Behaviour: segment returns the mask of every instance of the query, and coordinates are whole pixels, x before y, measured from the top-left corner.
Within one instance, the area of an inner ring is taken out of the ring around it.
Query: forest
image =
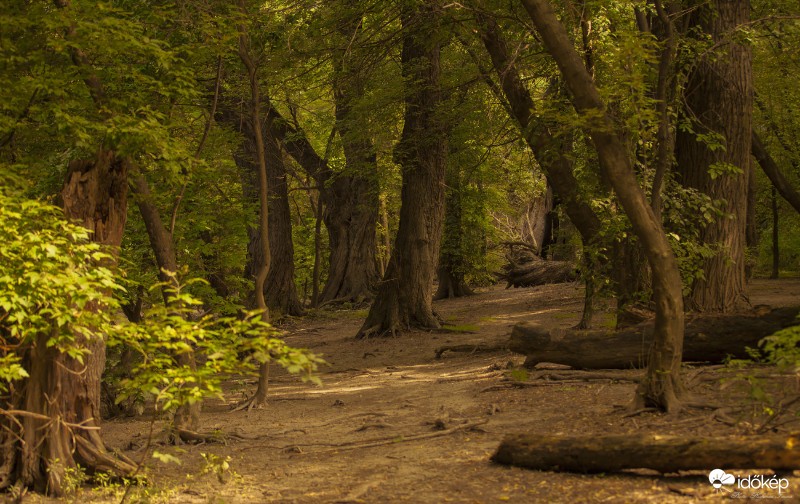
[[[800,170],[800,6],[794,0],[235,0],[4,0],[0,12],[0,495],[7,502],[608,502],[692,502],[722,498],[791,498],[800,494]]]

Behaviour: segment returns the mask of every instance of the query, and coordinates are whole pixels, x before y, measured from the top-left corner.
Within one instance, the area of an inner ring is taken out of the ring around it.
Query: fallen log
[[[521,264],[512,262],[504,266],[502,273],[497,274],[498,278],[507,282],[506,288],[515,287],[529,287],[548,284],[571,282],[578,278],[578,272],[573,263],[562,261],[551,261],[536,259]]]
[[[606,329],[593,330],[549,329],[534,323],[519,323],[513,327],[508,347],[511,351],[527,355],[524,366],[532,367],[541,362],[556,363],[582,369],[612,369],[644,367],[653,336],[653,321],[651,320],[617,331]],[[800,307],[758,310],[751,313],[727,315],[701,315],[687,320],[683,354],[683,361],[711,362],[718,363],[729,357],[738,358],[749,358],[746,347],[757,348],[759,340],[783,328],[800,324],[797,317],[800,312]]]
[[[769,469],[779,471],[800,469],[800,434],[750,437],[735,436],[723,437],[707,437],[667,436],[648,434],[630,434],[606,436],[566,436],[517,434],[506,436],[491,459],[495,463],[517,466],[535,470],[587,473],[611,472],[626,469],[648,468],[665,473],[683,470],[738,469]]]

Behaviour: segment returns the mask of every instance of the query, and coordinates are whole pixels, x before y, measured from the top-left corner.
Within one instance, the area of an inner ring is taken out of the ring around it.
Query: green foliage
[[[174,411],[182,405],[195,403],[210,397],[220,397],[222,380],[233,374],[256,374],[259,364],[273,360],[291,373],[300,374],[302,379],[318,383],[320,379],[313,374],[324,361],[307,351],[288,347],[269,324],[262,321],[260,312],[249,312],[243,317],[205,315],[199,318],[194,315],[202,303],[182,288],[176,290],[165,284],[157,284],[159,288],[166,289],[171,300],[170,305],[157,304],[147,311],[141,324],[127,324],[118,331],[115,338],[109,341],[109,346],[127,345],[140,356],[130,377],[122,380],[118,403],[144,391],[152,397],[158,412]],[[193,354],[199,355],[194,363]]]
[[[230,468],[231,456],[221,456],[210,453],[201,453],[204,463],[200,474],[213,474],[218,478],[219,483],[224,484],[228,482],[232,477],[237,478],[238,474]]]
[[[703,230],[707,225],[717,219],[726,218],[721,209],[724,203],[720,201],[713,201],[710,197],[695,190],[670,180],[665,188],[664,195],[664,226],[669,240],[676,255],[684,287],[684,294],[688,294],[696,280],[704,278],[705,261],[715,255],[717,251],[712,247],[702,242],[701,238]]]
[[[288,347],[256,311],[241,317],[194,316],[200,301],[183,290],[171,291],[172,305],[155,304],[140,323],[132,324],[112,319],[120,307],[111,294],[122,289],[111,269],[103,265],[111,263],[111,257],[88,239],[86,229],[64,222],[60,209],[35,201],[8,196],[4,189],[0,194],[0,260],[5,267],[0,278],[0,390],[7,391],[10,383],[28,376],[21,354],[32,345],[46,345],[79,360],[86,354],[85,339],[106,336],[108,347],[126,345],[141,356],[130,377],[123,381],[119,400],[143,393],[152,395],[158,412],[165,412],[221,394],[221,381],[231,374],[255,373],[259,363],[273,361],[306,380],[320,383],[313,373],[323,361],[308,351]],[[200,357],[195,367],[181,357],[193,353]]]
[[[775,365],[783,371],[800,372],[800,337],[800,325],[796,325],[781,330],[770,336],[763,339],[759,344],[765,355],[766,361]]]
[[[44,344],[81,361],[86,353],[82,338],[94,338],[113,332],[112,315],[118,306],[110,293],[121,289],[112,271],[106,265],[110,264],[111,256],[98,245],[89,241],[87,229],[66,222],[60,209],[37,201],[18,198],[9,194],[7,188],[0,187],[0,263],[4,265],[0,277],[0,389],[5,392],[10,382],[28,377],[20,356],[31,344]]]

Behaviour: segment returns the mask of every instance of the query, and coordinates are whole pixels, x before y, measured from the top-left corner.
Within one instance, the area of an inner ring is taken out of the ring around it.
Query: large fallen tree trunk
[[[630,434],[607,436],[565,436],[518,434],[506,436],[491,460],[497,463],[518,466],[536,470],[593,473],[616,471],[624,469],[646,468],[664,472],[675,472],[681,470],[740,469],[770,469],[775,471],[800,469],[800,435],[781,435],[750,437],[708,437],[694,438],[683,436],[667,436],[647,434]]]
[[[564,261],[551,261],[535,259],[531,261],[521,264],[511,262],[503,267],[503,272],[497,275],[501,280],[505,280],[507,284],[506,288],[515,287],[530,287],[539,285],[570,282],[577,279],[578,273],[574,264]]]
[[[542,362],[562,364],[576,368],[589,369],[636,368],[645,366],[647,353],[652,342],[653,322],[648,321],[618,331],[610,330],[590,330],[548,329],[535,323],[519,323],[513,327],[508,349],[528,356],[524,365],[530,367]],[[683,353],[683,361],[722,362],[728,357],[749,358],[746,347],[756,348],[760,340],[783,328],[800,324],[798,317],[800,307],[775,309],[764,313],[758,312],[730,315],[702,315],[687,320]]]

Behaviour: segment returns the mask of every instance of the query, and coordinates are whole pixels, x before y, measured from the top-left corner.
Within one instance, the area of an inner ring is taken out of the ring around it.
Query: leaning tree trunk
[[[713,200],[724,200],[724,215],[703,229],[702,238],[704,243],[714,247],[714,256],[705,261],[703,278],[697,280],[693,286],[690,301],[692,307],[701,310],[725,312],[734,310],[744,302],[745,276],[745,232],[747,209],[747,188],[750,157],[753,92],[751,61],[751,52],[747,44],[737,42],[733,36],[735,29],[749,21],[750,8],[748,0],[713,0],[709,6],[701,5],[693,15],[693,24],[711,37],[718,49],[710,56],[702,59],[688,77],[685,93],[686,115],[692,119],[694,132],[682,130],[677,134],[676,153],[678,172],[683,184],[709,195]],[[708,140],[708,135],[720,137],[724,148],[716,145],[721,140]],[[728,168],[721,176],[713,171]],[[702,140],[697,137],[701,134],[707,137]]]
[[[88,338],[76,336],[78,343],[89,350],[82,363],[46,344],[51,335],[41,334],[23,358],[30,375],[20,387],[14,389],[4,409],[26,411],[17,423],[3,421],[2,446],[0,453],[0,489],[18,485],[54,495],[63,495],[66,470],[79,464],[90,471],[112,471],[122,475],[132,473],[135,469],[131,463],[119,460],[107,453],[99,431],[100,413],[101,376],[105,365],[105,342],[101,334]],[[129,161],[103,149],[92,159],[72,161],[60,197],[67,218],[78,221],[89,230],[93,241],[111,247],[115,254],[121,243],[127,215],[128,172]]]
[[[762,140],[754,130],[751,137],[751,148],[753,156],[755,157],[764,172],[770,180],[773,186],[788,203],[798,212],[800,212],[800,193],[791,185],[767,150]]]
[[[159,280],[175,291],[180,287],[176,275],[178,268],[173,236],[165,227],[158,208],[153,200],[147,181],[143,175],[138,175],[134,181],[135,195],[135,200],[142,216],[159,272]],[[180,406],[173,417],[173,427],[178,436],[184,431],[197,431],[199,426],[201,402]],[[196,369],[194,350],[186,351],[172,355],[179,366],[188,366],[192,371]],[[176,306],[176,300],[170,289],[162,288],[164,301],[167,306]]]
[[[406,109],[401,139],[394,152],[396,161],[402,168],[401,208],[398,232],[387,270],[378,290],[377,295],[358,337],[389,334],[408,328],[439,328],[439,321],[432,309],[433,278],[438,259],[445,204],[445,175],[447,152],[446,128],[437,114],[436,107],[443,101],[440,86],[440,41],[430,38],[430,33],[439,33],[438,20],[430,4],[414,7],[405,6],[402,14],[403,32],[402,65],[406,89],[405,94]]]
[[[328,278],[318,301],[322,303],[334,301],[361,303],[373,297],[375,287],[380,278],[377,254],[377,241],[376,230],[378,218],[379,198],[377,159],[373,142],[365,128],[362,114],[355,109],[365,93],[363,65],[353,60],[358,57],[362,20],[362,14],[357,10],[351,12],[349,1],[338,6],[343,17],[338,26],[342,47],[336,50],[333,60],[334,72],[333,84],[336,126],[341,141],[346,163],[344,173],[336,173],[327,189],[323,189],[327,206],[324,219],[329,236],[330,253]]]
[[[494,69],[499,78],[502,91],[508,102],[508,111],[517,122],[524,137],[540,167],[546,175],[548,184],[552,189],[569,218],[580,234],[587,257],[599,238],[601,222],[589,203],[581,194],[577,179],[573,171],[573,163],[568,155],[564,155],[563,142],[569,140],[554,138],[545,122],[537,118],[534,114],[535,107],[530,93],[525,85],[507,44],[496,21],[487,15],[479,14],[477,19],[482,41],[491,58]],[[580,325],[589,327],[592,314],[594,283],[592,272],[587,271],[585,276],[586,290],[584,310]],[[594,266],[593,261],[586,264]]]
[[[462,177],[458,166],[450,166],[447,178],[447,187],[444,229],[437,273],[438,279],[438,287],[433,299],[442,299],[462,297],[473,293],[466,283],[465,276],[467,265],[463,253],[462,241],[464,234],[462,227]]]
[[[681,280],[676,258],[665,235],[636,178],[628,152],[617,134],[597,89],[551,5],[545,0],[521,0],[550,55],[558,66],[572,95],[572,102],[578,112],[591,113],[596,117],[589,131],[598,154],[602,171],[611,184],[640,242],[652,270],[654,297],[656,312],[653,343],[649,355],[647,372],[637,391],[635,406],[652,405],[669,411],[679,409],[684,388],[680,375],[680,369],[684,330],[684,318]]]

